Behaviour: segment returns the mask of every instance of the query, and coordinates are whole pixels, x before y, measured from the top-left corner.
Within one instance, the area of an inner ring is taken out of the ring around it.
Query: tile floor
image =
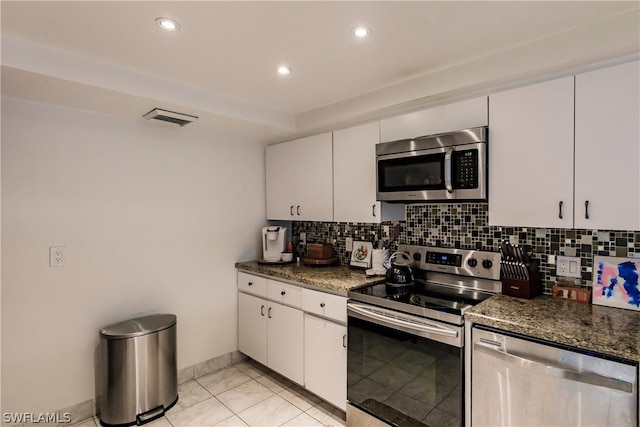
[[[178,403],[161,418],[145,425],[151,427],[211,427],[215,426],[242,427],[250,426],[263,427],[320,427],[324,426],[345,427],[344,413],[343,413],[290,381],[251,361],[245,361],[179,385],[178,390],[179,398]],[[73,426],[75,427],[100,427],[99,419],[95,417]]]

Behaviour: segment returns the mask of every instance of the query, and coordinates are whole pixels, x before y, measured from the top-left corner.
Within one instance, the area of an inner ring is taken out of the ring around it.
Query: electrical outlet
[[[50,267],[57,267],[64,266],[65,260],[65,246],[59,246],[57,247],[50,247]]]
[[[560,277],[568,277],[581,278],[581,262],[579,257],[561,256],[556,256],[556,275]]]
[[[345,251],[348,252],[352,252],[353,248],[353,238],[351,237],[347,237],[345,241]]]
[[[302,245],[306,245],[306,232],[300,232],[299,241],[300,244]]]

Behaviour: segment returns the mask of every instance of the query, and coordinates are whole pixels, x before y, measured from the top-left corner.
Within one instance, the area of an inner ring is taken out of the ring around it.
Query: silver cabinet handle
[[[268,318],[272,318],[271,313],[272,307],[269,307],[268,310]]]
[[[286,292],[283,290],[281,292],[282,297],[283,296],[284,296]]]
[[[374,205],[376,204],[372,205],[372,216],[375,217],[376,217],[376,205]]]
[[[563,217],[562,213],[563,201],[560,201],[559,204],[559,218],[562,219]]]
[[[584,204],[585,204],[585,219],[589,219],[589,215],[588,210],[589,206],[589,202],[587,199]]]
[[[290,207],[290,215],[293,216],[294,216],[294,214],[293,210],[294,206],[292,204]]]
[[[568,380],[612,389],[627,393],[633,393],[633,384],[619,379],[607,377],[590,372],[580,372],[567,369],[554,365],[544,360],[534,358],[530,356],[526,358],[509,353],[505,351],[498,350],[494,345],[482,342],[474,342],[473,351],[483,353],[506,362],[514,362],[521,366],[535,370],[542,374]]]
[[[300,214],[300,206],[299,204],[296,208],[296,212],[299,217]]]
[[[347,348],[346,340],[347,336],[345,333],[343,336],[343,347],[346,348]]]
[[[326,304],[323,302],[321,304],[320,302],[320,307],[323,308],[324,308]]]
[[[452,180],[452,157],[453,149],[447,148],[445,155],[445,183],[445,187],[448,193],[453,193]]]
[[[262,305],[260,310],[261,312],[261,316],[264,317],[264,307],[266,306]]]

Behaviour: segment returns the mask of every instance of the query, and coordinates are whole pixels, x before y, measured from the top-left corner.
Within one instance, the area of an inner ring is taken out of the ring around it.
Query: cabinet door
[[[382,142],[392,141],[417,137],[483,126],[487,126],[488,121],[487,104],[487,96],[481,97],[419,111],[381,120],[380,125],[380,134]]]
[[[383,203],[376,201],[376,163],[375,146],[379,141],[379,122],[375,122],[334,132],[333,141],[333,168],[334,172],[333,185],[334,209],[334,222],[380,223],[384,221],[405,220],[405,204],[397,204]]]
[[[295,141],[295,149],[296,155],[295,166],[296,174],[289,177],[289,182],[296,182],[296,196],[295,219],[307,221],[333,221],[333,196],[332,133],[327,133],[300,139]]]
[[[346,411],[347,365],[347,352],[346,341],[347,327],[343,325],[319,318],[305,313],[305,346],[304,350],[305,360],[305,387],[314,393],[341,409]]]
[[[490,120],[488,145],[489,157],[489,224],[500,226],[527,226],[572,228],[573,224],[573,145],[574,77],[559,79],[493,94],[489,101]]]
[[[266,205],[267,219],[280,220],[290,220],[294,219],[295,191],[295,145],[291,142],[267,146],[265,152],[266,166]]]
[[[303,375],[303,335],[304,331],[303,322],[303,311],[287,307],[270,301],[268,311],[267,352],[267,366],[295,382],[302,385],[304,380]]]
[[[267,365],[267,304],[266,300],[240,292],[238,294],[238,347],[241,352],[263,364]]]
[[[576,213],[575,228],[629,230],[640,230],[640,72],[639,61],[624,64],[583,74],[576,75],[575,156],[575,193]],[[588,201],[588,219],[585,205]]]
[[[380,202],[376,202],[376,165],[375,146],[379,141],[379,123],[377,122],[334,132],[334,183],[334,219],[338,222],[349,222],[380,223]]]

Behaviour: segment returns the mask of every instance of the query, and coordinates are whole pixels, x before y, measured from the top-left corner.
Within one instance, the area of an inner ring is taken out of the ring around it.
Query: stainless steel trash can
[[[100,390],[100,423],[104,426],[121,426],[140,425],[160,417],[178,401],[177,384],[176,335],[176,316],[172,314],[157,314],[129,320],[102,328],[99,332],[101,349]]]

